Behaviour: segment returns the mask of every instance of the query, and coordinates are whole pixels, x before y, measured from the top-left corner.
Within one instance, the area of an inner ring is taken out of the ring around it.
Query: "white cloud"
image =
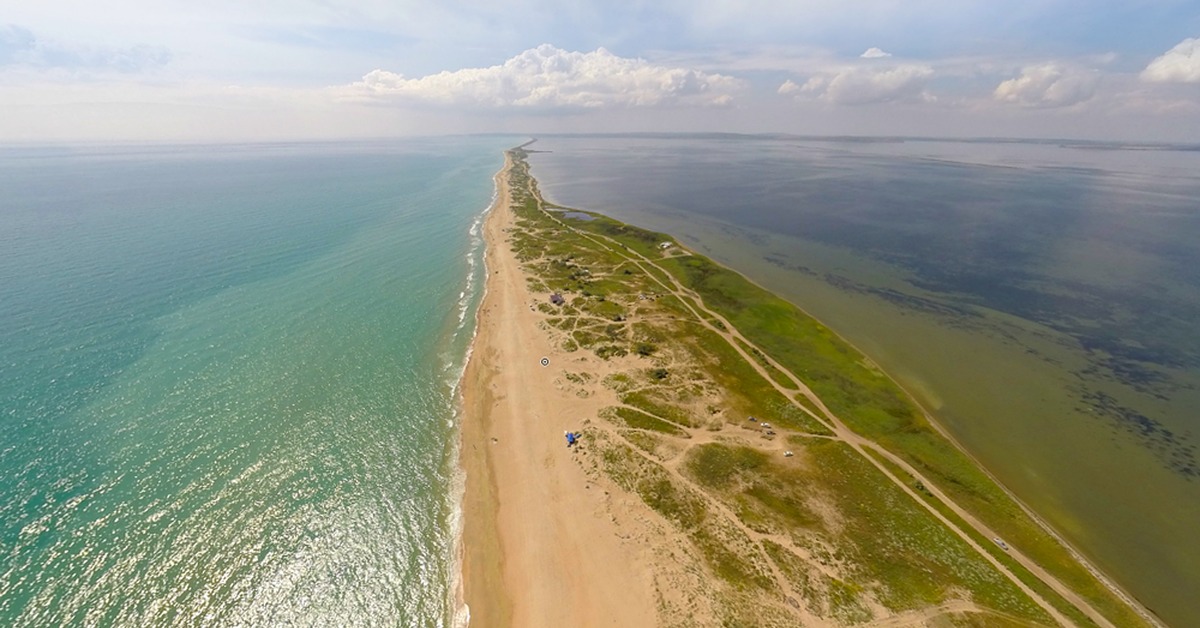
[[[1088,71],[1066,68],[1055,63],[1045,63],[1034,66],[1028,66],[1022,69],[1020,76],[1003,81],[996,88],[993,93],[994,98],[1002,102],[1034,107],[1065,107],[1083,102],[1091,98],[1095,93],[1096,75]]]
[[[783,95],[792,95],[798,93],[802,90],[801,86],[788,78],[778,89],[776,93]]]
[[[862,58],[868,59],[887,58],[893,55],[877,47],[871,47],[865,51],[859,56]]]
[[[1153,60],[1140,75],[1143,80],[1154,82],[1200,83],[1200,39],[1190,38],[1184,40],[1170,50]]]
[[[932,68],[922,65],[900,65],[885,69],[874,69],[855,67],[832,73],[819,74],[811,77],[803,85],[784,91],[787,83],[780,87],[780,92],[811,96],[837,104],[854,105],[913,100],[929,101],[934,98],[924,90],[934,73]]]
[[[337,90],[344,100],[384,102],[395,101],[487,108],[589,108],[673,105],[727,105],[742,82],[729,76],[676,67],[654,65],[644,60],[619,57],[602,48],[592,52],[571,52],[544,44],[519,54],[499,65],[483,68],[468,68],[409,79],[400,74],[378,69],[366,74],[362,80]]]

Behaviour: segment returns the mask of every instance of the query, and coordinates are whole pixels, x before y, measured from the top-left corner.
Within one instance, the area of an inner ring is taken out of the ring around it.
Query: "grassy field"
[[[947,613],[949,622],[968,625],[1054,624],[1045,610],[925,507],[921,499],[971,537],[1047,603],[1079,625],[1095,625],[1086,615],[961,520],[919,481],[886,459],[873,460],[838,439],[811,400],[796,392],[784,369],[799,378],[849,429],[902,459],[949,498],[1047,570],[1117,626],[1147,625],[1141,616],[1115,596],[960,450],[943,437],[905,392],[861,354],[803,311],[704,257],[682,250],[672,238],[590,213],[590,220],[566,218],[542,201],[519,149],[510,181],[519,226],[509,236],[535,293],[564,295],[563,305],[539,304],[546,328],[566,351],[587,351],[622,368],[603,382],[621,402],[605,410],[589,435],[597,450],[596,468],[686,534],[699,560],[719,585],[714,591],[696,592],[716,600],[727,625],[787,625],[793,608],[842,625],[964,601],[972,610]],[[889,479],[883,469],[914,487],[919,501]]]

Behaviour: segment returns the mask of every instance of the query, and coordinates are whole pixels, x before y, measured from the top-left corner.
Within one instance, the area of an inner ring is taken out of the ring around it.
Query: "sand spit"
[[[505,167],[497,176],[497,197],[484,226],[488,278],[470,361],[463,377],[461,461],[466,477],[462,550],[464,598],[472,626],[888,625],[900,626],[996,623],[1113,626],[1104,615],[1117,612],[1121,624],[1141,623],[1087,583],[1104,612],[1008,544],[991,542],[998,534],[963,508],[905,459],[852,432],[810,388],[663,269],[664,260],[692,255],[658,235],[611,223],[611,231],[582,232],[546,208],[523,159],[507,153]],[[583,444],[570,448],[563,437],[566,431],[583,431]],[[548,285],[573,288],[561,299]]]

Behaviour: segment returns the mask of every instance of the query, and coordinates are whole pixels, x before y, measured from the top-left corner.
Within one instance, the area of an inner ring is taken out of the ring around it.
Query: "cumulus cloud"
[[[819,74],[811,77],[801,86],[789,81],[779,88],[780,94],[793,94],[799,97],[815,97],[835,104],[856,105],[901,101],[928,101],[934,98],[924,90],[934,73],[932,68],[922,65],[900,65],[883,69],[856,67],[832,73]]]
[[[1093,73],[1081,70],[1069,69],[1054,63],[1046,63],[1040,65],[1024,67],[1019,76],[1003,81],[996,88],[993,93],[994,98],[1002,102],[1032,107],[1064,107],[1084,102],[1095,94],[1096,77]]]
[[[411,102],[486,108],[586,108],[691,105],[717,106],[729,104],[742,83],[729,76],[683,68],[654,65],[644,60],[619,57],[602,48],[592,52],[571,52],[545,44],[521,53],[499,65],[483,68],[468,68],[415,78],[379,69],[370,72],[360,81],[338,90],[344,100],[375,102]]]
[[[877,47],[871,47],[865,51],[859,56],[862,58],[868,59],[885,58],[890,57],[893,55]]]
[[[1190,38],[1184,40],[1170,50],[1153,60],[1143,71],[1140,76],[1144,81],[1156,82],[1200,83],[1200,39]]]

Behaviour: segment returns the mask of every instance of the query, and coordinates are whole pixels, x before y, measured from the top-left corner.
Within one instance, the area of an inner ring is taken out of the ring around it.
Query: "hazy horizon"
[[[200,9],[190,3],[120,0],[100,6],[75,0],[9,6],[0,26],[0,142],[165,141],[213,142],[390,138],[417,135],[496,133],[728,132],[812,135],[970,137],[1190,143],[1200,139],[1200,11],[1192,2],[1174,0],[1095,6],[1071,0],[1011,3],[871,0],[847,8],[837,2],[617,2],[524,0],[495,4],[398,2],[215,3]]]

